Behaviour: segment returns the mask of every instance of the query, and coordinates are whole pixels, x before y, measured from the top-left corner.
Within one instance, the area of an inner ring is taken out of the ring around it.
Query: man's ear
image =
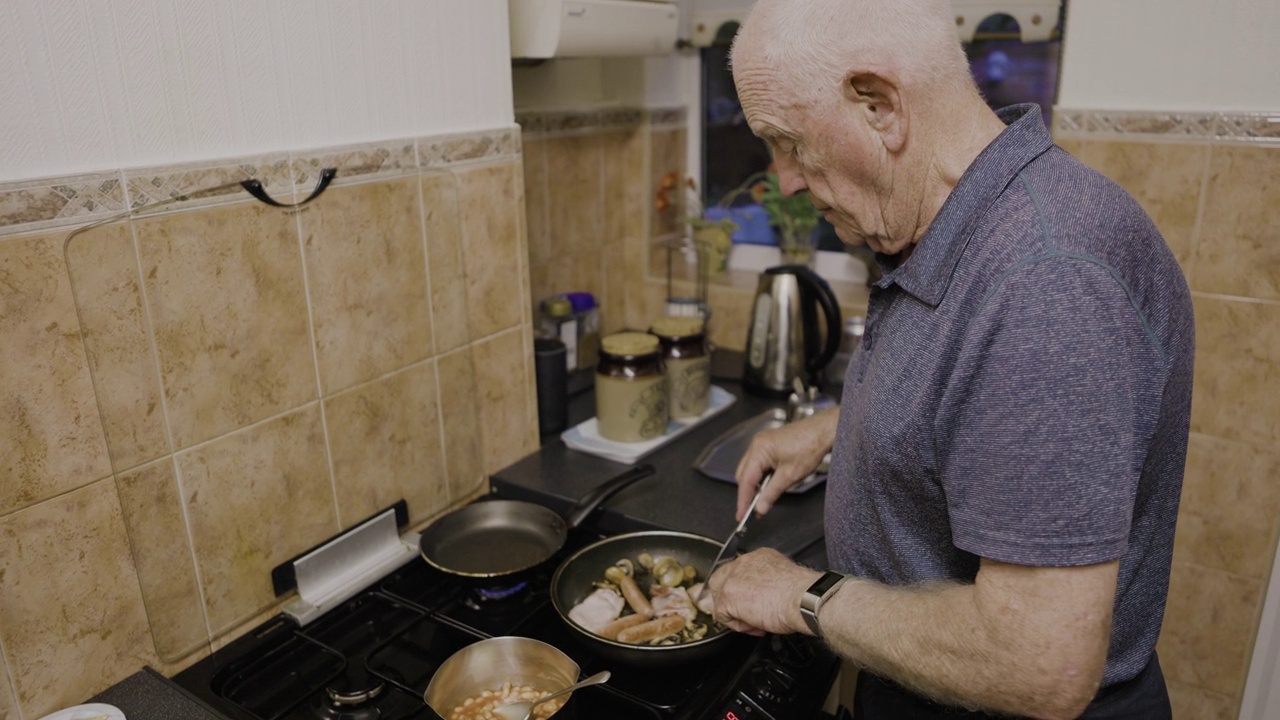
[[[898,84],[893,76],[872,70],[857,69],[847,72],[843,81],[843,89],[846,99],[854,103],[870,127],[879,134],[890,152],[898,152],[905,146],[909,127],[908,115],[904,107]]]

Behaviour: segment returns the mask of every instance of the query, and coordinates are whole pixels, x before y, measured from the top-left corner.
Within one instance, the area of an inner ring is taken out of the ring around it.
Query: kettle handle
[[[822,310],[827,322],[827,331],[824,349],[806,364],[806,370],[810,375],[814,375],[828,364],[838,350],[842,337],[842,319],[837,298],[826,281],[809,267],[795,266],[797,276],[801,283],[809,287]]]

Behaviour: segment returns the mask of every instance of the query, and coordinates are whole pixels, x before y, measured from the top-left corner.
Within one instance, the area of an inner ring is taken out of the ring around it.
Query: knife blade
[[[757,490],[742,519],[738,524],[722,546],[708,571],[708,579],[695,600],[695,604],[702,601],[709,589],[709,579],[711,575],[727,555],[735,554],[746,531],[746,524],[752,516],[764,489],[772,479],[772,473],[768,473],[763,478]]]

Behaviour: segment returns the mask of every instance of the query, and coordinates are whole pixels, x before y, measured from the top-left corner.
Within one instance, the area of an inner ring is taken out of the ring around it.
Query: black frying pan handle
[[[567,527],[571,530],[577,527],[604,502],[621,490],[637,481],[655,473],[655,467],[650,464],[641,464],[603,483],[594,489],[576,503],[565,518]]]

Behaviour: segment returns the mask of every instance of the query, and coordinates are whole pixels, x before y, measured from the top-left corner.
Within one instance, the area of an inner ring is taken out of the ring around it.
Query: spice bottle
[[[701,416],[707,410],[710,394],[710,356],[701,319],[692,317],[663,317],[652,323],[651,332],[659,338],[668,384],[668,406],[670,417],[678,419]]]
[[[666,379],[658,337],[647,333],[623,332],[607,336],[601,340],[600,356],[595,378],[595,388],[598,432],[605,439],[621,442],[638,442],[658,437],[665,432],[668,420]]]
[[[557,296],[543,300],[540,307],[541,313],[540,326],[543,335],[561,340],[566,348],[566,370],[572,372],[578,368],[578,323],[571,303],[567,298]]]

